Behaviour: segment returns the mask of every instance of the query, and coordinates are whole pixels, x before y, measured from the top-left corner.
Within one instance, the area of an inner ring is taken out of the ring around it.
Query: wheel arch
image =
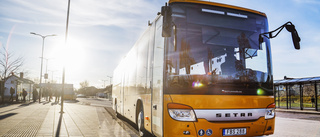
[[[143,112],[144,112],[143,103],[144,102],[140,99],[138,99],[136,103],[136,107],[135,118],[135,123],[137,124],[138,115],[140,111],[141,107]]]

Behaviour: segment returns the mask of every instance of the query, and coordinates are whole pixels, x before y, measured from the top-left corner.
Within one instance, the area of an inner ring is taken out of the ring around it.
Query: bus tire
[[[144,121],[144,116],[142,107],[141,107],[138,114],[137,120],[137,124],[138,132],[140,137],[144,137],[145,136]]]

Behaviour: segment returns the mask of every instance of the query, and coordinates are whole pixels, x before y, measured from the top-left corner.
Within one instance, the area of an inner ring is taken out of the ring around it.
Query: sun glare
[[[68,75],[72,76],[76,76],[79,75],[84,68],[84,63],[86,59],[86,53],[84,49],[84,44],[82,41],[75,39],[70,38],[68,41],[67,46],[64,45],[64,43],[60,44],[57,44],[56,46],[49,55],[49,59],[51,59],[53,60],[48,62],[53,65],[51,69],[60,70],[65,66]]]

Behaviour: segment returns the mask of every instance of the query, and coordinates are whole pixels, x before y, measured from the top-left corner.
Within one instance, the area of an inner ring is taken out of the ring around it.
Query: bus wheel
[[[138,113],[137,123],[139,135],[141,137],[145,136],[144,135],[144,116],[142,108],[141,107],[139,114]]]

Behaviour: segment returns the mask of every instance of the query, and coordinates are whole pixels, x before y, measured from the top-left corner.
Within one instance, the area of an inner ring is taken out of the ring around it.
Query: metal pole
[[[62,82],[62,86],[61,101],[61,109],[60,113],[64,113],[63,111],[64,95],[65,79],[65,63],[63,66],[63,71]],[[67,17],[66,26],[65,41],[65,46],[67,46],[68,30],[69,18],[70,4],[70,0],[68,0],[68,4]]]
[[[45,74],[49,74],[47,73],[48,61],[49,59],[48,58],[44,58],[46,59],[46,70]],[[47,79],[49,79],[45,77],[45,83],[47,83]]]
[[[304,100],[303,102],[304,98],[303,92],[304,84],[302,83],[300,83],[300,87],[301,99],[301,110],[305,109],[304,108],[304,104],[303,106]]]
[[[318,91],[317,86],[317,82],[315,80],[315,110],[318,111],[318,96],[317,89]]]
[[[299,83],[299,88],[300,92],[299,90],[300,94],[300,110],[303,110],[303,96],[302,87],[302,83]]]
[[[113,77],[110,76],[106,76],[110,78],[110,86],[111,84],[111,78]]]
[[[44,47],[44,43],[45,37],[43,36],[41,36],[43,40],[42,46],[42,50],[41,63],[40,77],[40,81],[39,86],[40,86],[39,97],[39,104],[41,102],[42,90],[42,84],[41,86],[42,80],[42,76],[43,62]]]
[[[289,103],[288,100],[289,96],[288,98],[289,94],[288,96],[289,92],[288,94],[288,85],[286,85],[286,104],[287,106],[286,106],[288,110],[288,103]]]
[[[103,88],[107,87],[105,86],[105,82],[109,80],[100,80],[104,82]]]
[[[52,73],[51,76],[51,83],[53,83],[53,75],[56,70],[48,70]],[[49,78],[48,77],[48,79],[49,79]]]

